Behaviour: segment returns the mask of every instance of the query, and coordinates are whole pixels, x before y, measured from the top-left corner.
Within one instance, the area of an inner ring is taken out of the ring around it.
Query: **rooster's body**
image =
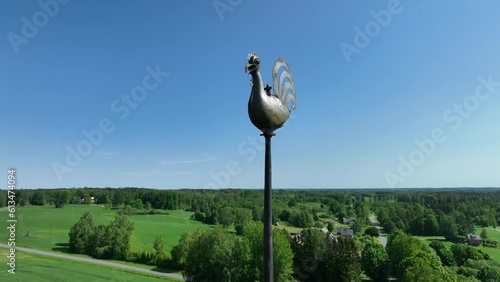
[[[270,93],[271,88],[268,84],[264,89],[262,78],[259,71],[260,65],[260,60],[255,53],[250,53],[248,59],[248,64],[244,67],[252,76],[251,83],[252,87],[248,105],[248,111],[251,122],[264,133],[272,133],[283,125],[289,117],[291,110],[295,108],[295,93],[292,76],[290,74],[287,62],[283,59],[276,60],[273,70],[273,85],[275,90],[275,94]],[[278,72],[283,69],[278,78]],[[290,101],[291,105],[288,105]]]

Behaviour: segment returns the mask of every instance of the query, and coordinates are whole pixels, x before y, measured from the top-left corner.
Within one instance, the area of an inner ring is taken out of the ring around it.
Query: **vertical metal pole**
[[[270,133],[265,133],[261,134],[265,137],[265,174],[264,209],[264,282],[273,282],[273,258],[272,235],[272,173],[271,150],[271,138],[276,134]]]

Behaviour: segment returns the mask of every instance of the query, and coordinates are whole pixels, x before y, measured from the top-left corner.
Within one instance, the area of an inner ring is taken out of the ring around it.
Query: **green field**
[[[431,240],[439,240],[448,248],[450,248],[453,243],[445,240],[444,237],[438,236],[413,236],[421,240],[428,245],[433,241]],[[475,248],[477,248],[482,251],[490,255],[495,260],[500,262],[500,249],[496,248],[492,248],[481,246],[479,246]],[[492,231],[488,230],[488,234],[494,232],[492,229]],[[490,236],[489,236],[489,238],[494,238]]]
[[[33,206],[19,207],[16,211],[17,221],[17,234],[16,241],[17,245],[25,247],[48,251],[58,251],[67,252],[68,233],[72,225],[76,223],[83,213],[87,211],[91,212],[93,216],[94,225],[107,224],[113,220],[117,210],[107,209],[101,206],[93,205],[69,205],[61,209],[57,209],[52,206]],[[170,215],[135,215],[130,217],[130,220],[134,222],[134,230],[131,239],[131,251],[152,250],[155,237],[161,233],[165,242],[165,251],[170,252],[171,248],[177,244],[181,234],[185,231],[193,231],[201,227],[209,227],[209,226],[197,221],[190,219],[192,213],[184,211],[177,210],[175,211],[169,211]],[[8,234],[6,229],[7,223],[5,220],[0,220],[0,226],[1,230],[6,230],[0,233],[0,242],[6,243]],[[0,218],[7,219],[8,212],[5,208],[0,211]],[[30,232],[30,236],[22,236],[28,229]]]
[[[490,239],[494,239],[500,241],[500,228],[496,228],[488,227],[486,229],[485,227],[487,234],[487,238]],[[480,234],[483,228],[481,227],[476,226],[476,234]]]
[[[279,226],[274,226],[273,224],[273,228],[276,228],[285,229],[290,233],[295,233],[300,232],[304,229],[302,228],[296,227],[292,225],[287,221],[280,221],[279,224]]]
[[[162,277],[157,277],[104,266],[49,257],[20,252],[16,252],[16,270],[15,274],[7,273],[8,267],[4,262],[9,250],[5,249],[0,249],[1,264],[0,277],[0,281],[34,281],[38,282],[49,281],[83,281],[87,282],[96,281],[142,281],[146,282],[153,281],[178,281]]]
[[[453,243],[449,241],[445,240],[446,239],[442,236],[412,236],[414,237],[421,240],[427,245],[428,245],[434,240],[438,240],[442,242],[445,247],[450,248]]]
[[[301,232],[304,228],[297,227],[292,225],[290,222],[286,221],[280,221],[279,224],[279,226],[273,226],[273,228],[278,228],[285,229],[290,233],[294,233]],[[351,228],[353,226],[346,224],[342,224],[337,222],[337,223],[334,224],[334,230],[339,227],[347,228]],[[325,224],[324,227],[327,227]],[[324,220],[326,219],[321,219]]]
[[[479,249],[487,253],[496,260],[500,262],[500,249],[496,248],[489,248],[481,246],[480,245]],[[500,241],[500,228],[496,228],[488,227],[484,229],[486,229],[488,239],[494,239]],[[475,226],[475,232],[476,234],[480,234],[483,228],[479,226]]]
[[[496,248],[489,248],[481,246],[480,247],[477,247],[484,252],[489,254],[495,260],[500,262],[500,249]]]

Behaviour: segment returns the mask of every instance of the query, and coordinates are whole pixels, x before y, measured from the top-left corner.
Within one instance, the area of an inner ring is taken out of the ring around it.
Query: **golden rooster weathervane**
[[[245,66],[245,71],[249,73],[252,77],[250,83],[252,87],[248,105],[248,113],[251,121],[258,129],[262,131],[265,138],[265,170],[264,193],[264,270],[263,277],[265,282],[272,282],[274,277],[273,272],[272,229],[272,186],[271,139],[275,130],[283,126],[289,117],[292,110],[295,110],[296,105],[294,83],[287,62],[282,58],[276,60],[272,71],[273,79],[273,85],[275,93],[271,95],[271,87],[267,84],[264,89],[262,78],[259,71],[260,67],[260,60],[256,53],[253,52],[248,55],[248,62]]]

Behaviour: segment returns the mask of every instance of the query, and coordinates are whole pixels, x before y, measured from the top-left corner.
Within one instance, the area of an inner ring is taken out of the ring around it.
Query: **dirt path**
[[[182,275],[171,273],[165,273],[159,272],[144,268],[116,263],[95,259],[79,257],[68,255],[49,252],[32,249],[21,247],[16,247],[16,251],[20,251],[40,255],[47,256],[64,259],[84,262],[113,267],[116,268],[129,270],[158,276],[167,277],[180,280],[184,280],[183,279]],[[0,243],[0,247],[10,249],[11,247],[5,244]]]

